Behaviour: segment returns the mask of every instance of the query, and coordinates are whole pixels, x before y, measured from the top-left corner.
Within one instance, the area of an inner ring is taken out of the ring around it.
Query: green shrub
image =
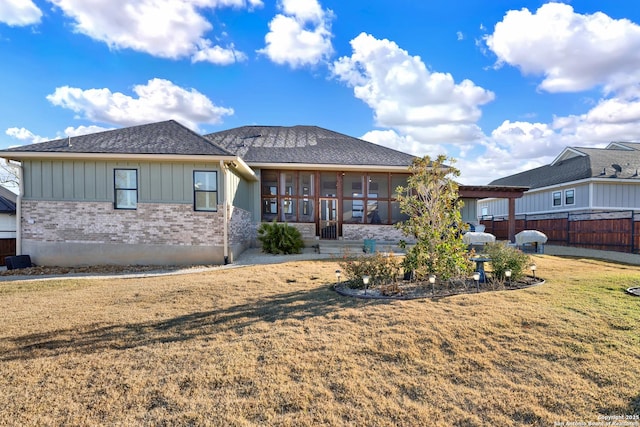
[[[491,259],[491,263],[493,274],[496,279],[503,280],[505,279],[504,271],[511,270],[513,280],[517,280],[525,275],[525,272],[531,263],[530,257],[526,254],[519,250],[499,242],[496,242],[485,245],[485,254]]]
[[[401,261],[396,257],[392,256],[385,256],[378,252],[372,255],[362,255],[347,259],[339,263],[349,287],[359,289],[365,287],[361,277],[367,274],[370,278],[369,287],[374,287],[395,282],[399,277],[401,270]]]
[[[285,223],[279,223],[275,222],[269,223],[262,223],[258,229],[258,239],[262,244],[262,248],[263,252],[274,254],[298,254],[304,246],[304,244],[300,231],[294,227],[289,226]]]
[[[411,173],[407,181],[407,187],[396,187],[396,198],[401,210],[409,219],[395,224],[406,236],[415,240],[415,245],[408,251],[404,267],[408,270],[414,270],[418,278],[433,274],[444,280],[466,276],[472,271],[466,246],[462,240],[461,231],[465,226],[462,220],[461,209],[463,204],[459,196],[458,185],[455,179],[461,172],[444,162],[448,160],[444,155],[440,155],[435,160],[427,156],[415,159],[409,169]],[[449,159],[450,163],[454,163],[454,159]]]

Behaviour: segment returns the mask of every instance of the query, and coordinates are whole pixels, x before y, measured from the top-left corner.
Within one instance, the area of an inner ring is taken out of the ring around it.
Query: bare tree
[[[17,165],[10,163],[4,159],[0,159],[0,185],[4,186],[8,188],[18,188],[20,184],[19,177],[19,170]]]

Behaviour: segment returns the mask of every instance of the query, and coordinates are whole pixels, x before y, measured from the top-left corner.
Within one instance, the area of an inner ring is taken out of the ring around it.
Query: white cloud
[[[265,37],[265,47],[257,52],[264,54],[272,61],[278,64],[286,64],[294,68],[310,65],[315,65],[328,59],[333,51],[331,40],[332,35],[330,25],[333,14],[330,10],[323,10],[317,0],[279,0],[279,7],[282,13],[275,16],[269,24],[269,32]]]
[[[90,134],[101,132],[114,129],[115,128],[110,128],[93,125],[86,126],[82,125],[77,127],[67,127],[64,131],[64,136],[72,137]]]
[[[17,139],[26,143],[36,143],[48,140],[48,138],[37,135],[25,128],[12,127],[12,128],[7,129],[5,133],[12,138]]]
[[[423,145],[419,151],[429,152],[428,144],[465,143],[483,137],[482,132],[476,124],[481,115],[480,106],[493,100],[495,94],[476,85],[468,79],[456,84],[449,73],[432,72],[428,70],[421,58],[417,56],[411,56],[394,42],[387,40],[379,40],[370,35],[363,33],[351,41],[353,53],[350,57],[342,57],[333,63],[333,74],[353,88],[355,96],[365,102],[374,112],[376,125],[394,129],[404,136],[409,136]]]
[[[26,26],[36,24],[40,22],[42,15],[41,10],[34,4],[32,0],[2,0],[0,3],[0,22],[4,23],[10,26]]]
[[[101,41],[115,49],[131,49],[164,58],[176,59],[192,57],[194,61],[207,61],[223,65],[231,63],[230,58],[237,60],[245,56],[239,52],[229,55],[224,52],[233,49],[220,46],[213,46],[211,41],[203,36],[214,28],[202,13],[202,9],[224,7],[251,8],[261,6],[262,2],[258,0],[156,0],[121,0],[115,8],[112,0],[48,0],[60,8],[63,13],[75,21],[75,30],[96,40]]]
[[[506,120],[497,128],[492,131],[490,136],[482,141],[482,148],[461,156],[460,161],[462,173],[462,182],[472,184],[486,184],[494,179],[531,169],[548,164],[566,147],[603,147],[613,141],[640,142],[640,98],[629,99],[621,98],[600,99],[596,105],[584,114],[554,117],[551,123],[530,122],[522,121],[513,122]],[[499,169],[490,169],[499,164]]]
[[[20,128],[15,127],[5,130],[7,135],[24,143],[27,144],[37,143],[51,140],[51,138],[40,136],[25,128]],[[73,127],[68,127],[62,132],[57,133],[56,138],[72,137],[114,129],[92,125],[86,126],[82,125],[75,128]]]
[[[54,105],[69,109],[77,113],[82,117],[92,121],[107,123],[122,126],[127,126],[169,119],[174,119],[193,129],[198,131],[198,123],[216,124],[221,122],[223,117],[234,113],[233,109],[216,106],[209,98],[194,89],[185,89],[174,84],[170,81],[156,78],[148,81],[147,85],[135,85],[133,91],[137,96],[137,99],[119,92],[112,93],[108,88],[86,90],[66,86],[56,88],[55,92],[46,97]]]
[[[427,155],[434,157],[445,152],[445,148],[439,145],[430,145],[426,146],[409,135],[399,135],[396,131],[388,129],[390,130],[378,130],[370,131],[363,135],[360,139],[410,154],[420,157]]]
[[[191,59],[193,63],[200,62],[208,62],[219,65],[228,65],[237,62],[245,61],[247,58],[246,54],[235,50],[232,44],[229,48],[223,48],[219,46],[211,46],[211,42],[207,40],[203,40],[199,46],[199,50],[193,55]]]
[[[573,92],[585,90],[602,85],[607,93],[621,90],[630,84],[637,85],[640,80],[640,26],[626,19],[613,19],[601,12],[588,15],[576,13],[570,5],[558,3],[549,3],[542,6],[533,14],[527,9],[509,11],[495,27],[493,34],[486,36],[485,42],[498,58],[498,65],[507,64],[517,67],[525,74],[544,75],[540,88],[549,92]]]

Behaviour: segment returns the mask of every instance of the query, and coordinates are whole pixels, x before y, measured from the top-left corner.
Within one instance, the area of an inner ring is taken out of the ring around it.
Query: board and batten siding
[[[594,208],[603,209],[640,209],[640,182],[636,183],[609,183],[597,182],[593,184],[593,204]]]
[[[41,160],[23,161],[24,199],[31,199],[57,201],[113,201],[114,179],[114,169],[138,169],[138,202],[143,203],[193,203],[193,170],[218,171],[218,201],[222,200],[224,188],[218,163],[199,163],[111,161],[99,161],[79,160],[75,161]]]
[[[232,170],[228,175],[229,184],[230,202],[233,206],[235,206],[250,212],[254,210],[253,201],[253,193],[255,188],[259,188],[259,183],[254,182],[250,183],[243,179]]]
[[[461,210],[461,214],[463,222],[477,223],[478,218],[477,215],[477,203],[476,199],[468,198],[463,198],[462,200],[464,204]]]
[[[589,200],[589,183],[573,184],[569,184],[542,190],[536,190],[525,192],[522,198],[515,200],[515,215],[534,214],[541,214],[557,212],[562,212],[570,210],[582,210],[589,209],[590,205]],[[508,199],[487,199],[478,202],[478,215],[482,216],[482,209],[486,206],[487,216],[504,217],[508,216]],[[566,190],[574,190],[574,204],[566,206],[564,196]],[[553,193],[558,191],[562,192],[562,203],[558,206],[553,206]]]

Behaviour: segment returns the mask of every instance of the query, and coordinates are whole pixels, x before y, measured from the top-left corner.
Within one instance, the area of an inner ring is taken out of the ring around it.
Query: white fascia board
[[[618,142],[612,142],[604,148],[607,149],[617,149],[631,151],[635,151],[634,149],[623,144]]]
[[[295,163],[253,163],[253,162],[248,165],[253,168],[268,169],[302,170],[341,170],[346,172],[351,171],[388,172],[394,172],[409,173],[409,166],[391,166],[369,165],[354,165],[332,164],[317,164]]]
[[[236,157],[232,162],[228,162],[228,164],[235,163],[236,165],[236,170],[245,178],[250,181],[256,182],[260,180],[259,179],[252,168],[247,165],[240,157]]]
[[[580,156],[587,156],[586,154],[582,152],[577,149],[569,147],[567,147],[549,164],[552,166],[559,162],[568,158],[570,158]],[[574,154],[570,157],[569,154]]]

